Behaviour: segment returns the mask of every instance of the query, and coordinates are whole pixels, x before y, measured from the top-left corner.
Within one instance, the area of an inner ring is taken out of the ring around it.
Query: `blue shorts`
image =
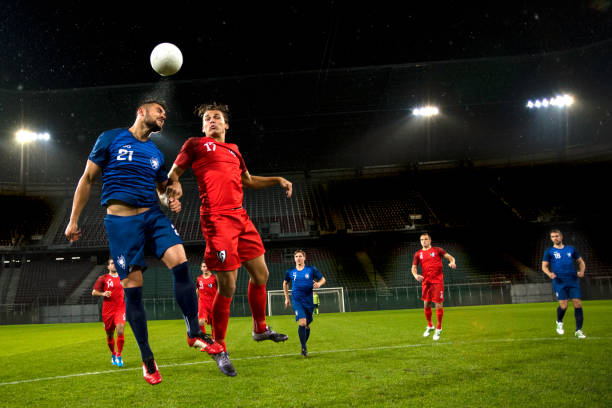
[[[292,306],[296,317],[296,321],[299,321],[299,319],[305,318],[308,326],[313,320],[313,313],[314,307],[313,303],[307,304],[308,302],[301,301],[300,299],[292,299]]]
[[[577,299],[582,299],[581,291],[579,282],[577,278],[569,278],[557,277],[553,279],[553,288],[557,296],[558,300]]]
[[[147,267],[145,259],[145,248],[153,253],[157,258],[161,258],[167,249],[177,244],[183,243],[178,233],[170,221],[158,206],[151,208],[144,213],[133,216],[119,216],[107,214],[104,219],[104,223],[108,238],[110,252],[120,279],[126,278],[129,272],[136,266],[140,267],[143,272]]]

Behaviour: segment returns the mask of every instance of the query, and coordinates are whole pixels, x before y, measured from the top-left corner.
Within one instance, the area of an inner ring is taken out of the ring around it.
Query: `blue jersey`
[[[560,277],[568,278],[571,277],[577,278],[577,274],[575,265],[575,261],[581,258],[577,250],[571,246],[565,245],[564,248],[560,249],[553,247],[549,248],[544,252],[543,261],[549,262],[551,271]]]
[[[297,300],[306,301],[312,305],[313,299],[313,281],[320,281],[323,277],[316,267],[312,266],[305,266],[301,271],[296,268],[291,269],[286,271],[284,280],[287,282],[292,282],[292,298]]]
[[[102,168],[103,175],[102,179],[103,183],[101,201],[101,205],[107,205],[109,200],[116,199],[136,207],[152,207],[158,203],[158,197],[156,191],[156,182],[163,182],[167,180],[167,174],[163,155],[151,139],[143,142],[135,138],[129,130],[124,128],[106,131],[99,136],[89,156],[90,160]]]

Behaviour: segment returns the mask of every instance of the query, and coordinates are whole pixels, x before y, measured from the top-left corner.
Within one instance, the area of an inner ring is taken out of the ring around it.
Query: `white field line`
[[[459,342],[443,341],[391,346],[384,346],[344,349],[317,351],[309,352],[309,355],[338,353],[355,352],[361,352],[409,348],[442,345],[463,345],[487,343],[535,342],[544,341],[555,341],[570,340],[570,337],[562,337],[537,338],[524,338],[516,339],[512,338],[500,339],[486,339],[470,341],[457,341]],[[6,382],[0,383],[0,386],[15,385],[43,381],[48,381],[68,378],[108,374],[116,374],[136,370],[142,370],[142,367],[128,368],[100,371],[70,374],[50,377],[45,377]],[[242,361],[291,357],[301,354],[298,353],[256,356],[237,358],[232,358],[232,361]],[[176,367],[203,364],[213,364],[213,360],[170,364],[158,365],[159,368]],[[611,340],[612,337],[590,337],[578,341],[607,340]]]

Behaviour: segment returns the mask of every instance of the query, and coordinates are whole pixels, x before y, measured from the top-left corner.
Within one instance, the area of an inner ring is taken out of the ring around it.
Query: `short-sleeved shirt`
[[[201,215],[227,212],[241,208],[243,203],[243,195],[242,174],[248,170],[236,144],[218,142],[209,137],[195,137],[187,140],[182,147],[174,163],[181,169],[192,168],[196,177],[201,201]]]
[[[217,293],[217,282],[216,277],[213,273],[207,278],[205,278],[200,274],[197,279],[196,287],[199,293],[199,302],[203,304],[210,305],[212,306],[212,303]]]
[[[305,266],[301,271],[296,268],[293,268],[286,271],[284,279],[287,282],[291,282],[292,288],[292,297],[293,301],[298,301],[313,308],[313,281],[320,281],[323,277],[316,267],[312,266]]]
[[[446,253],[446,251],[439,247],[432,247],[427,250],[422,249],[416,252],[414,256],[413,263],[414,266],[421,265],[424,282],[435,283],[443,283],[443,268],[442,259]]]
[[[566,245],[561,249],[553,247],[548,248],[544,253],[542,261],[549,262],[551,271],[560,277],[567,278],[577,278],[577,273],[575,265],[575,261],[581,258],[580,254],[578,252],[573,246]]]
[[[93,287],[96,291],[102,292],[111,291],[111,297],[103,297],[103,308],[110,310],[121,309],[125,310],[124,293],[119,275],[114,277],[107,273],[98,277]]]
[[[107,205],[109,200],[116,199],[139,208],[148,208],[158,204],[158,199],[156,188],[156,182],[163,182],[167,180],[167,172],[163,155],[152,140],[143,141],[137,140],[128,129],[122,128],[103,132],[98,138],[88,158],[102,169],[102,178],[103,182],[101,200],[101,205]]]

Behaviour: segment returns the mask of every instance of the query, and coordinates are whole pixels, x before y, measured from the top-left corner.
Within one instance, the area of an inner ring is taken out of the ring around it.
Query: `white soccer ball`
[[[173,44],[169,43],[161,43],[154,48],[150,57],[150,62],[153,69],[161,76],[169,76],[178,72],[182,66],[183,60],[182,54],[179,48]]]

